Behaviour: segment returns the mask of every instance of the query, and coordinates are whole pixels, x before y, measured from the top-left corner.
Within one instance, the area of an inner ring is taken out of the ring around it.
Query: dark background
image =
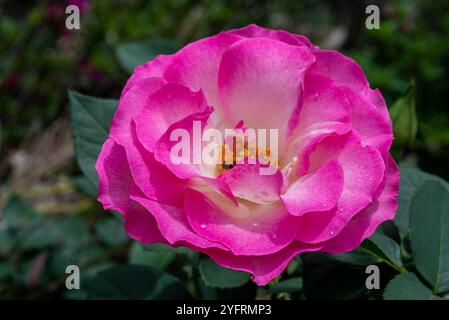
[[[415,163],[424,170],[449,180],[449,1],[323,1],[226,1],[222,0],[204,1],[177,0],[157,1],[124,0],[106,1],[0,1],[0,206],[38,216],[43,225],[56,223],[61,230],[71,230],[75,245],[67,244],[62,240],[46,239],[39,226],[32,229],[25,223],[14,233],[3,233],[0,221],[0,298],[83,298],[84,292],[74,294],[63,292],[59,266],[72,259],[89,261],[89,266],[98,269],[106,265],[127,263],[131,257],[129,240],[121,233],[121,226],[109,220],[94,199],[83,192],[83,179],[74,158],[70,129],[67,92],[69,88],[94,96],[117,99],[129,74],[119,66],[114,48],[124,42],[148,39],[163,39],[179,47],[191,41],[229,29],[256,23],[263,26],[302,34],[323,48],[337,49],[357,60],[364,70],[372,87],[379,88],[390,106],[400,95],[413,78],[416,83],[416,108],[418,116],[418,135],[416,140],[397,153],[397,159]],[[77,3],[81,9],[81,29],[70,31],[65,28],[65,6]],[[375,3],[381,8],[380,30],[366,30],[365,25],[365,7]],[[38,232],[34,239],[16,242],[24,229],[26,235]]]

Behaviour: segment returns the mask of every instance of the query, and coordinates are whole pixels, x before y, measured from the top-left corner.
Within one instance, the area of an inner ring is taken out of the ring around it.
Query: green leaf
[[[445,292],[449,291],[449,190],[445,184],[439,181],[427,181],[417,189],[412,200],[410,218],[411,225],[410,237],[412,249],[412,254],[417,268],[422,275],[432,286],[435,292]]]
[[[15,245],[15,241],[13,237],[8,231],[9,230],[0,229],[0,255],[6,255],[14,246]]]
[[[132,266],[124,266],[114,267],[105,271],[99,272],[89,284],[89,299],[152,299],[156,300],[175,299],[184,299],[186,294],[185,288],[181,281],[173,276],[158,269],[147,266],[130,265]]]
[[[376,233],[368,239],[363,242],[360,249],[364,250],[377,257],[397,270],[401,272],[405,270],[402,263],[401,258],[400,246],[396,242],[390,238],[380,233]]]
[[[400,181],[398,201],[399,206],[394,220],[395,223],[403,234],[409,234],[410,206],[412,198],[418,187],[426,181],[431,180],[442,180],[436,176],[426,173],[413,166],[404,163],[399,166],[400,168]]]
[[[124,226],[118,219],[114,219],[112,216],[108,219],[104,219],[96,224],[96,232],[101,240],[105,243],[109,245],[114,246],[122,244],[129,240],[129,238],[124,231]]]
[[[64,244],[64,245],[72,250],[77,250],[87,244],[89,240],[89,234],[87,228],[83,219],[78,216],[72,216],[56,220],[53,225],[51,232],[56,235],[59,240],[60,244]]]
[[[442,299],[432,294],[431,290],[430,290],[417,278],[415,274],[411,273],[402,273],[397,276],[389,282],[385,289],[383,296],[384,300],[437,300]]]
[[[21,229],[17,235],[17,238],[19,242],[20,249],[25,250],[38,250],[53,246],[54,247],[58,244],[58,240],[55,236],[53,232],[51,231],[49,221],[43,218],[39,218],[34,220],[32,224],[23,229]]]
[[[216,288],[232,288],[241,286],[247,282],[250,278],[249,274],[245,272],[233,270],[221,267],[209,258],[204,258],[200,260],[199,266],[199,270],[202,278],[207,285]]]
[[[298,292],[302,291],[303,287],[303,282],[301,277],[297,277],[295,278],[291,278],[280,282],[272,286],[268,291],[272,294],[287,293]]]
[[[367,251],[359,247],[354,250],[353,251],[341,254],[329,254],[329,256],[336,260],[346,263],[357,265],[362,265],[362,266],[380,263],[382,260],[378,257],[368,253]]]
[[[144,250],[142,246],[137,242],[133,242],[130,249],[129,254],[129,263],[131,264],[152,266],[160,269],[164,269],[175,259],[175,254],[170,252],[152,252],[148,250]]]
[[[366,290],[365,282],[366,278],[365,268],[352,264],[343,263],[332,258],[329,255],[321,253],[309,253],[300,255],[304,264],[303,271],[303,283],[304,293],[307,299],[324,299],[337,300],[356,299],[361,297]]]
[[[96,98],[81,94],[74,91],[69,91],[69,97],[71,108],[71,123],[77,161],[83,173],[90,181],[93,185],[98,186],[98,177],[95,168],[95,164],[103,143],[108,138],[109,127],[114,113],[117,107],[118,102],[116,100]]]
[[[26,225],[38,216],[32,207],[28,204],[21,198],[15,194],[10,197],[3,210],[3,214],[1,218],[6,225],[6,228],[17,228],[22,227]]]
[[[415,140],[417,132],[418,125],[415,107],[415,83],[413,79],[410,84],[401,96],[395,102],[390,109],[390,113],[393,124],[393,130],[395,139],[395,143],[401,146],[410,145]]]
[[[96,198],[98,193],[96,185],[93,184],[89,179],[84,176],[80,176],[74,177],[73,180],[75,187],[87,195]]]
[[[177,47],[171,43],[167,41],[159,39],[155,39],[151,40],[147,40],[134,42],[124,43],[119,45],[115,48],[115,52],[120,64],[124,70],[125,70],[131,74],[136,66],[142,65],[151,60],[160,54],[170,54],[176,51]]]
[[[144,250],[145,250],[162,253],[168,253],[183,254],[187,254],[192,251],[191,250],[185,247],[173,247],[163,243],[157,243],[153,244],[141,244]]]

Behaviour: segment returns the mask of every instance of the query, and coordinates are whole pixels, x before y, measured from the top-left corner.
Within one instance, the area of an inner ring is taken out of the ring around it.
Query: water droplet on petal
[[[261,191],[260,196],[264,198],[267,197],[268,197],[269,193],[268,195],[268,192],[264,191]]]
[[[330,234],[332,237],[335,233],[335,231],[331,230],[330,233]]]
[[[205,224],[201,224],[200,227],[201,229],[205,229],[206,227],[206,225]]]

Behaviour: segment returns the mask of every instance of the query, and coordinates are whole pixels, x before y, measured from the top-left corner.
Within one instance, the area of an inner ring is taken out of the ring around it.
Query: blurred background
[[[0,0],[0,209],[0,299],[11,298],[86,298],[85,290],[67,291],[64,286],[66,265],[73,263],[83,266],[89,275],[110,266],[136,262],[161,268],[176,269],[185,257],[157,252],[146,252],[123,234],[121,223],[102,210],[76,164],[71,136],[67,90],[72,89],[85,94],[105,98],[117,99],[129,75],[120,60],[119,45],[134,41],[161,41],[171,48],[179,48],[189,42],[221,31],[254,23],[263,26],[302,34],[323,48],[339,50],[355,59],[363,68],[372,87],[379,88],[390,107],[413,81],[418,127],[417,139],[394,146],[396,159],[411,162],[428,172],[449,180],[449,1],[397,1],[311,1],[242,1],[144,0],[14,1]],[[65,26],[65,7],[71,4],[77,4],[81,11],[81,30],[67,30]],[[380,7],[380,29],[366,30],[365,25],[365,7],[374,3]],[[187,266],[183,276],[188,281],[189,270]],[[248,284],[248,291],[256,289]]]

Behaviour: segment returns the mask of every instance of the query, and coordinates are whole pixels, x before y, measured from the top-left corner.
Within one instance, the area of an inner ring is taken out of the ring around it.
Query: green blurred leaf
[[[7,231],[9,230],[1,229],[0,230],[0,254],[4,254],[5,255],[13,248],[15,244],[15,240],[12,235]]]
[[[392,280],[388,284],[385,289],[383,296],[385,300],[440,300],[441,298],[433,295],[431,291],[423,284],[420,281],[415,274],[411,273],[402,273],[397,276]]]
[[[69,97],[71,108],[71,123],[77,161],[84,175],[96,186],[98,185],[98,177],[95,168],[95,164],[103,143],[108,138],[109,127],[114,113],[117,107],[118,102],[116,100],[96,98],[81,94],[74,91],[69,91]]]
[[[176,51],[177,47],[173,44],[165,40],[157,39],[153,39],[151,40],[147,40],[134,42],[124,43],[119,45],[115,48],[115,52],[120,64],[124,70],[128,71],[129,73],[133,72],[136,66],[142,65],[151,60],[160,54],[170,54]]]
[[[89,299],[153,299],[157,300],[174,299],[183,299],[186,294],[184,285],[175,277],[158,269],[147,266],[124,266],[114,267],[105,271],[99,272],[89,284]]]
[[[420,185],[429,180],[441,180],[439,177],[426,173],[420,170],[416,167],[412,166],[408,164],[403,163],[399,165],[400,171],[400,181],[398,201],[399,206],[394,220],[395,223],[403,234],[409,234],[410,206],[411,202],[414,194]]]
[[[370,254],[361,248],[360,247],[353,250],[353,251],[341,254],[329,254],[329,256],[336,260],[346,263],[363,266],[368,265],[380,263],[382,260],[378,257],[371,254]]]
[[[285,293],[299,292],[302,291],[303,287],[303,282],[301,277],[297,277],[295,278],[291,278],[280,282],[270,287],[268,291],[272,294]]]
[[[38,217],[34,209],[21,198],[15,194],[10,197],[3,210],[3,214],[2,219],[5,224],[6,224],[6,228],[17,228],[22,227],[30,222],[37,217]]]
[[[415,107],[415,83],[413,79],[412,81],[402,95],[395,102],[390,109],[390,113],[393,124],[393,130],[395,139],[394,142],[402,146],[409,145],[415,140],[417,132],[418,125]]]
[[[133,242],[130,249],[129,254],[129,263],[131,264],[152,266],[160,269],[164,269],[175,259],[175,254],[171,252],[153,252],[148,250],[144,250],[141,245],[137,242]]]
[[[218,288],[232,288],[241,286],[247,282],[250,278],[249,274],[245,272],[233,270],[221,267],[210,258],[204,258],[200,260],[199,266],[199,270],[202,278],[207,285],[211,287]]]
[[[400,247],[395,241],[388,237],[380,233],[376,233],[368,239],[363,242],[361,246],[361,249],[366,251],[375,256],[379,258],[383,261],[399,271],[405,271],[401,260],[401,256]]]
[[[76,188],[85,193],[85,194],[94,198],[96,198],[98,193],[97,187],[86,177],[84,176],[76,176],[78,177],[73,178],[74,186],[75,184]]]
[[[416,190],[412,200],[410,218],[411,225],[410,236],[413,257],[417,268],[422,275],[432,286],[435,292],[445,292],[449,291],[449,190],[445,184],[439,181],[427,181]]]
[[[38,250],[57,245],[58,243],[58,239],[52,231],[50,225],[50,221],[44,218],[38,218],[31,224],[18,232],[17,237],[19,242],[19,246],[21,250]]]
[[[340,262],[335,260],[326,254],[320,253],[308,253],[301,256],[304,265],[303,274],[303,286],[305,295],[307,299],[320,299],[342,300],[359,298],[366,290],[365,282],[366,278],[365,267]]]
[[[112,216],[108,219],[104,219],[100,221],[96,224],[96,232],[102,241],[109,245],[114,246],[122,244],[130,239],[124,231],[124,225],[118,219],[114,219]]]
[[[60,245],[62,244],[71,249],[72,250],[77,250],[87,244],[89,240],[89,233],[85,224],[84,220],[78,216],[71,216],[56,220],[53,225],[51,232],[57,236]]]

